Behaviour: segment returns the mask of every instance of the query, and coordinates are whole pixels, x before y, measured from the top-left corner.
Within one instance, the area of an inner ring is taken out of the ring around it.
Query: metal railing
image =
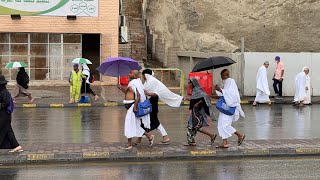
[[[182,70],[175,68],[149,68],[152,69],[154,71],[155,77],[163,83],[172,91],[183,96],[184,96],[184,74]],[[176,85],[178,84],[179,86]]]

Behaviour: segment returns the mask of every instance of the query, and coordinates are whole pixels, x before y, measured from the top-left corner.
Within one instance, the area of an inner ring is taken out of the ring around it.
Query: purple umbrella
[[[102,63],[97,69],[102,75],[110,76],[115,77],[120,77],[128,75],[131,70],[138,70],[142,69],[139,63],[136,61],[130,58],[122,57],[117,57],[113,58],[109,58]]]

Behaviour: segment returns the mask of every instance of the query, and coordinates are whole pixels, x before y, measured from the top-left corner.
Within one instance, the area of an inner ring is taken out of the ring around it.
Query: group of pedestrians
[[[80,98],[80,95],[85,93],[86,94],[92,94],[94,97],[96,102],[99,98],[98,95],[92,90],[90,85],[93,81],[92,80],[93,77],[87,64],[82,64],[82,70],[79,69],[79,64],[75,64],[73,65],[73,69],[71,72],[69,77],[70,89],[70,102],[68,103],[75,103],[79,102]]]
[[[129,150],[140,144],[143,136],[146,136],[151,147],[154,143],[154,136],[150,131],[157,129],[163,137],[159,144],[169,144],[171,139],[168,136],[167,132],[161,124],[158,118],[158,101],[160,100],[172,107],[180,107],[182,100],[190,100],[189,111],[189,116],[187,120],[187,146],[196,146],[195,137],[198,132],[199,132],[209,136],[211,146],[215,142],[217,135],[211,132],[207,127],[209,126],[208,119],[214,120],[214,116],[211,98],[202,88],[199,84],[198,80],[194,78],[189,79],[188,84],[189,88],[192,89],[192,93],[191,97],[183,97],[173,93],[161,82],[154,77],[154,73],[149,68],[142,71],[142,79],[139,75],[139,71],[135,70],[130,71],[129,75],[130,81],[126,88],[120,85],[117,86],[125,95],[124,105],[127,110],[127,113],[125,119],[124,134],[128,139],[127,145],[123,148]],[[238,136],[238,145],[241,145],[246,136],[232,127],[232,123],[238,120],[240,116],[244,117],[244,113],[241,108],[239,91],[234,80],[230,78],[230,72],[226,69],[221,72],[221,77],[224,82],[223,88],[216,86],[215,88],[218,95],[213,97],[216,98],[224,97],[227,105],[231,107],[235,107],[235,111],[233,115],[227,115],[221,112],[220,112],[218,120],[218,129],[219,135],[223,139],[223,143],[215,148],[228,148],[229,146],[227,139],[234,134]],[[152,111],[151,113],[141,117],[137,117],[135,113],[138,111],[138,104],[144,102],[148,97],[152,105]],[[132,140],[133,138],[138,138],[134,143]]]
[[[303,67],[301,72],[296,76],[294,80],[295,88],[295,94],[293,104],[301,107],[307,104],[311,104],[311,83],[309,73],[309,67]],[[269,62],[265,61],[263,65],[259,69],[256,78],[256,96],[252,106],[256,106],[258,102],[259,103],[267,103],[271,105],[270,97],[270,92],[268,82],[267,68],[269,67]],[[273,76],[273,86],[275,94],[275,99],[279,100],[283,99],[282,88],[283,83],[284,79],[284,65],[281,61],[279,56],[276,56],[275,59],[276,64],[276,68],[275,72]]]

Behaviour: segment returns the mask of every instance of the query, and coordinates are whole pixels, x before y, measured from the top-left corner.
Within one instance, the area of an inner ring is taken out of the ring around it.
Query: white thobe
[[[134,112],[133,111],[134,104],[127,110],[127,113],[125,119],[125,125],[124,129],[125,131],[124,133],[127,138],[140,137],[144,134],[145,130],[141,127],[141,120],[144,125],[144,127],[151,129],[150,128],[150,114],[148,114],[142,117],[136,117]],[[146,100],[146,97],[144,93],[143,86],[143,85],[140,79],[139,78],[137,79],[131,80],[129,84],[128,83],[128,88],[131,87],[135,94],[136,96],[137,94],[138,91],[140,95],[140,102],[142,102]],[[130,100],[129,102],[125,100],[124,103],[130,103]]]
[[[304,104],[311,104],[311,89],[312,91],[311,86],[311,80],[309,75],[307,75],[306,78],[306,88],[307,86],[308,90],[306,90],[306,101],[305,99]]]
[[[233,122],[237,121],[240,117],[240,116],[244,117],[245,116],[240,104],[240,97],[238,89],[236,84],[234,80],[230,78],[229,78],[225,80],[223,89],[222,90],[222,94],[225,100],[227,105],[231,107],[236,107],[235,114],[231,116],[224,114],[220,112],[219,114],[218,123],[218,129],[219,135],[223,138],[221,139],[226,139],[232,136],[236,131],[236,129],[231,126]]]
[[[296,76],[295,81],[295,93],[294,100],[295,102],[299,102],[303,101],[307,98],[306,89],[306,76],[305,72],[301,72]]]
[[[257,83],[257,87],[256,85],[257,90],[256,94],[255,101],[261,103],[270,102],[270,101],[269,97],[270,93],[267,76],[267,70],[265,66],[261,66],[258,71],[256,79]]]

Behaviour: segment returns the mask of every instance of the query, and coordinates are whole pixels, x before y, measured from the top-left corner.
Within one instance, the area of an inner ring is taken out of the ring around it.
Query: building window
[[[72,59],[82,56],[82,34],[59,34],[37,33],[0,33],[0,74],[3,74],[8,80],[16,80],[17,69],[5,69],[5,65],[10,62],[17,61],[24,61],[28,66],[26,68],[31,80],[67,80],[72,69]]]

